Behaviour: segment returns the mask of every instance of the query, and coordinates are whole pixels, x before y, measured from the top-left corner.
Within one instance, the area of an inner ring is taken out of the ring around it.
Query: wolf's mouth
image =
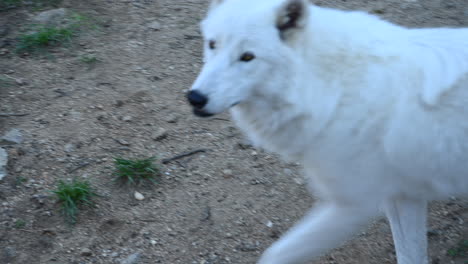
[[[214,115],[214,114],[206,112],[202,110],[195,108],[193,108],[193,112],[196,116],[201,117],[209,117]]]

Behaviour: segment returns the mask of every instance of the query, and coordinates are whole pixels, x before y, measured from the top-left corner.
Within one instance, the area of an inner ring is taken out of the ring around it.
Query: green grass
[[[26,226],[26,222],[24,220],[20,219],[19,219],[15,221],[14,224],[15,228],[20,229],[25,227]]]
[[[60,46],[66,43],[71,43],[72,39],[85,29],[93,29],[96,27],[92,20],[86,16],[74,12],[69,18],[70,22],[68,25],[62,27],[50,26],[33,26],[32,31],[34,32],[20,35],[18,41],[16,48],[16,53],[23,54],[21,53],[44,51],[51,47],[55,47]]]
[[[79,211],[79,207],[83,205],[88,206],[93,206],[94,204],[92,198],[97,195],[93,190],[89,182],[76,179],[70,182],[59,181],[57,187],[53,192],[58,200],[61,204],[61,209],[66,221],[71,224],[75,224],[77,219],[77,215]]]
[[[11,77],[9,77],[6,75],[4,76],[0,76],[0,88],[5,88],[10,87],[14,85],[14,83]]]
[[[16,185],[18,185],[26,183],[28,180],[27,178],[22,176],[18,176],[16,179]]]
[[[146,159],[132,159],[114,158],[115,171],[114,174],[116,176],[116,180],[126,184],[133,185],[139,185],[145,182],[156,183],[156,177],[160,175],[160,171],[156,164],[154,164],[155,158],[151,157]]]
[[[447,255],[451,256],[452,257],[463,257],[468,256],[468,240],[462,240],[454,247],[447,250]]]
[[[33,33],[27,34],[20,36],[19,42],[16,49],[17,53],[31,52],[35,52],[50,47],[54,46],[58,46],[66,42],[69,42],[76,33],[71,29],[67,28],[45,27],[41,27],[38,31]]]

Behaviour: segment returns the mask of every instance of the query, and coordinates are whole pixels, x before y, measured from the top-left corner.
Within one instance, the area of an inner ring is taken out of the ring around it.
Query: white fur
[[[205,41],[216,40],[216,49],[210,51],[205,44],[205,66],[192,87],[210,99],[202,111],[214,114],[230,109],[237,124],[257,145],[303,163],[313,193],[319,196],[322,202],[262,255],[259,264],[282,264],[301,263],[318,256],[335,247],[378,214],[378,208],[383,209],[390,222],[395,242],[399,264],[428,264],[426,249],[426,203],[431,200],[468,194],[468,29],[408,29],[383,21],[376,17],[360,12],[348,12],[322,8],[308,4],[298,28],[282,40],[275,25],[288,3],[295,0],[226,0],[213,3],[202,26]],[[246,51],[254,52],[256,58],[248,63],[237,60]]]

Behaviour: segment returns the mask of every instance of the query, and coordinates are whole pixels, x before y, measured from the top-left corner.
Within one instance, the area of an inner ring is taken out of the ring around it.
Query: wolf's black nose
[[[199,92],[195,90],[188,91],[187,98],[190,104],[194,107],[198,109],[202,109],[207,103],[208,102],[208,98]]]

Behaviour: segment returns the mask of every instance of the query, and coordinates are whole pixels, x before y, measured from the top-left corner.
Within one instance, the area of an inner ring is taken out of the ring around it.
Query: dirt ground
[[[14,82],[0,82],[0,113],[25,113],[25,116],[0,117],[0,136],[12,129],[19,129],[24,138],[22,143],[2,146],[9,154],[8,174],[0,183],[0,263],[81,263],[179,263],[194,264],[255,263],[261,252],[299,219],[315,200],[307,193],[298,164],[281,162],[276,156],[250,147],[226,114],[212,119],[195,118],[185,100],[185,93],[201,67],[201,38],[197,25],[205,12],[208,0],[98,0],[75,1],[67,0],[57,5],[93,18],[98,27],[81,33],[71,44],[51,49],[47,56],[20,56],[14,53],[15,39],[21,30],[41,11],[27,6],[0,11],[0,76]],[[444,26],[468,26],[468,4],[466,0],[317,0],[320,5],[369,11],[397,23],[413,27]],[[431,204],[429,240],[432,264],[467,264],[468,257],[461,254],[451,255],[446,252],[468,238],[468,209],[466,200],[454,198],[448,202]],[[396,263],[389,227],[386,221],[377,219],[373,225],[340,248],[311,263],[387,264]],[[155,155],[162,159],[196,149],[207,150],[160,166],[163,173],[157,186],[137,188],[146,198],[138,202],[133,196],[134,189],[121,187],[112,181],[113,157],[147,157]],[[82,209],[75,227],[66,226],[51,192],[58,180],[75,178],[87,178],[101,195],[96,200],[97,208]],[[99,60],[91,66],[80,60],[83,56],[94,56]],[[154,133],[162,128],[168,132],[162,140]]]

